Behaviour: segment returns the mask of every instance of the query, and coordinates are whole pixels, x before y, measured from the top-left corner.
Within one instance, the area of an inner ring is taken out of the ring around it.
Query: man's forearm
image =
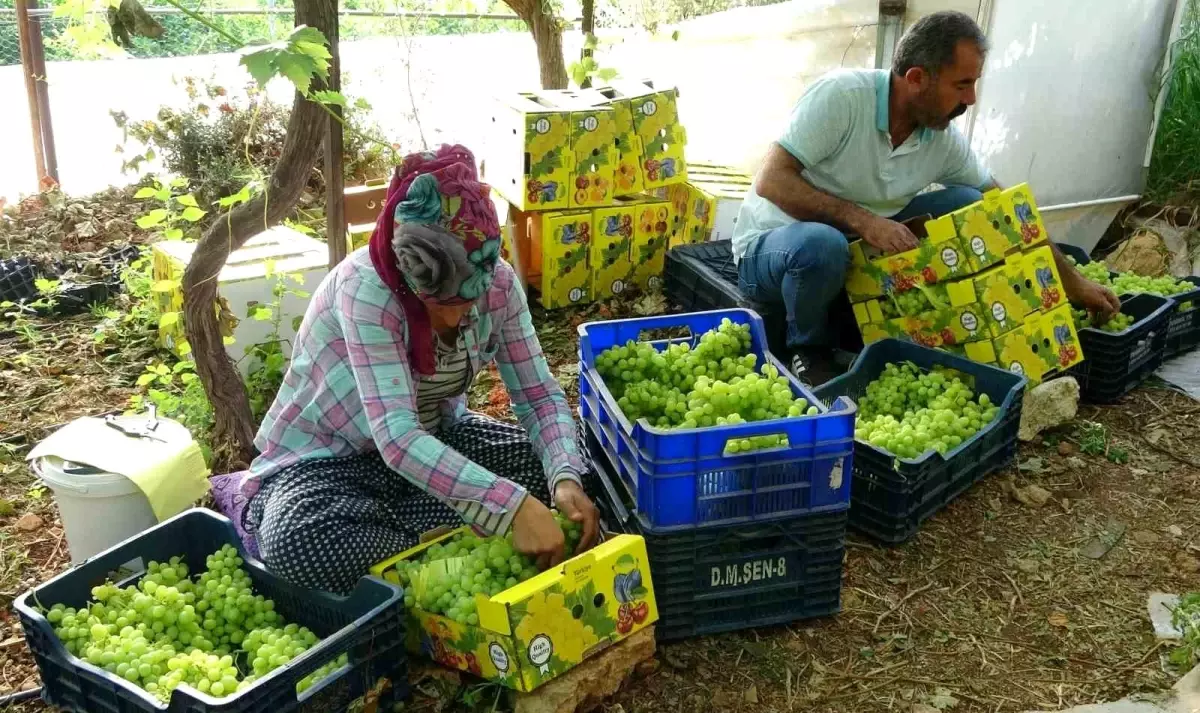
[[[819,189],[801,176],[804,167],[787,151],[777,144],[771,146],[755,186],[756,192],[796,220],[827,223],[847,231],[862,235],[865,225],[878,217],[852,202],[841,199]]]

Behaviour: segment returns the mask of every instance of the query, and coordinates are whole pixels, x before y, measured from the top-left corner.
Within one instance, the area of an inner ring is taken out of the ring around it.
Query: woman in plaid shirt
[[[331,271],[315,293],[298,334],[290,368],[255,441],[260,452],[241,491],[249,500],[245,524],[256,533],[262,558],[275,572],[304,587],[347,593],[371,565],[415,544],[423,531],[463,519],[485,534],[511,532],[514,547],[547,568],[564,558],[564,537],[544,502],[551,502],[583,527],[583,549],[598,540],[598,513],[580,484],[587,467],[567,400],[548,368],[533,327],[524,294],[509,265],[499,258],[500,231],[487,186],[478,181],[472,154],[462,146],[444,146],[436,152],[411,155],[398,168],[369,248],[355,252]],[[495,362],[521,427],[495,421],[467,412],[464,396],[476,372]]]

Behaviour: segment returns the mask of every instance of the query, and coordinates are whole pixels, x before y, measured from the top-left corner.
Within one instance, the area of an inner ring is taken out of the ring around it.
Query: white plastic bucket
[[[146,497],[133,481],[123,475],[106,472],[84,465],[69,462],[55,456],[47,456],[34,460],[34,472],[54,491],[73,564],[78,565],[90,557],[119,543],[157,524],[157,520]]]

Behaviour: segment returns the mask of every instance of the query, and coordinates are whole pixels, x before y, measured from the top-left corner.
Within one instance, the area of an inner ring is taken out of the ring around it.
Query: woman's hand
[[[513,519],[512,531],[514,548],[519,552],[536,560],[539,571],[543,571],[562,562],[565,554],[565,537],[549,508],[531,495],[525,498]]]
[[[554,496],[556,507],[567,517],[574,522],[582,524],[582,532],[580,541],[577,549],[577,553],[585,551],[593,547],[599,541],[599,511],[576,481],[568,480],[562,480],[556,486]]]

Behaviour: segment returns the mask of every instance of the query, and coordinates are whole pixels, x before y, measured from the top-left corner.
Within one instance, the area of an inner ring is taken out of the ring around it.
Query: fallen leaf
[[[1027,559],[1017,560],[1016,567],[1022,572],[1029,574],[1036,573],[1039,567],[1038,563],[1036,561]]]
[[[1136,542],[1143,545],[1152,545],[1158,543],[1161,539],[1159,535],[1153,532],[1141,530],[1138,530],[1131,534],[1132,539]]]
[[[1035,484],[1030,484],[1020,488],[1013,488],[1012,493],[1013,498],[1024,505],[1031,507],[1041,507],[1049,500],[1051,495],[1049,491]]]
[[[1141,476],[1148,475],[1150,471],[1140,468],[1131,468],[1130,473],[1136,476]]]
[[[5,517],[13,515],[15,512],[15,508],[12,502],[7,499],[0,499],[0,517]]]
[[[1019,464],[1018,469],[1023,472],[1038,474],[1045,472],[1044,461],[1040,458],[1031,458]]]
[[[1167,533],[1174,537],[1178,538],[1183,536],[1183,530],[1177,525],[1171,525],[1166,528]]]
[[[1168,433],[1164,428],[1154,428],[1144,434],[1145,439],[1152,444],[1157,445]]]
[[[955,707],[958,703],[958,699],[951,695],[947,689],[941,688],[937,688],[934,694],[929,699],[929,705],[938,710],[947,710]]]
[[[755,704],[759,703],[759,699],[756,684],[751,684],[749,688],[744,692],[743,697],[747,703]]]
[[[1187,573],[1195,573],[1200,571],[1200,562],[1194,556],[1182,552],[1175,556],[1174,562],[1178,570]]]
[[[32,532],[41,528],[44,523],[43,519],[34,513],[26,513],[17,520],[16,525],[17,529],[26,532]]]
[[[1056,610],[1051,613],[1047,618],[1048,623],[1052,626],[1063,628],[1067,628],[1069,621],[1067,615],[1063,612]]]

